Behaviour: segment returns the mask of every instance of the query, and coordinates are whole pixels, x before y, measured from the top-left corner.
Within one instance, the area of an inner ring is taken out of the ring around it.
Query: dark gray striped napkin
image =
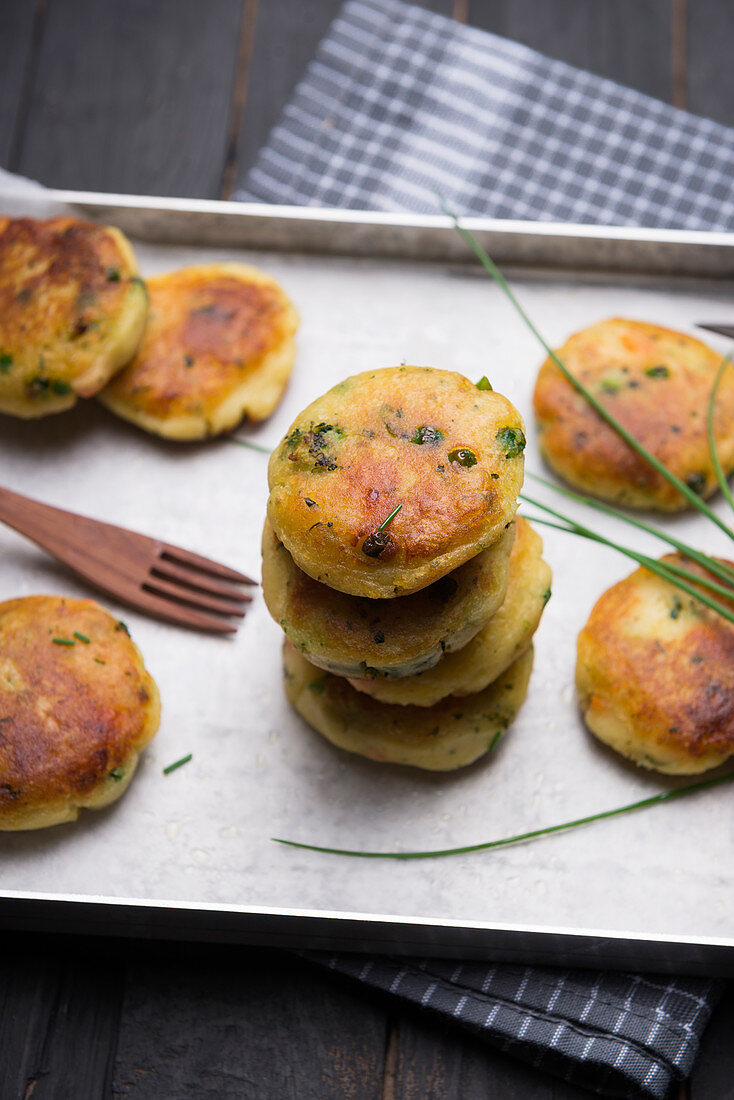
[[[698,1051],[700,1039],[720,992],[720,984],[704,978],[676,978],[519,966],[435,959],[418,960],[307,952],[304,957],[423,1008],[474,1033],[496,1047],[568,1081],[607,1096],[665,1099],[674,1083],[688,1076]]]
[[[276,203],[435,213],[437,188],[459,212],[508,218],[722,230],[734,230],[734,132],[548,58],[522,46],[394,0],[349,0],[332,26],[237,197]],[[720,993],[720,984],[704,979],[659,977],[456,962],[307,954],[314,961],[437,1013],[521,1058],[606,1096],[663,1098],[691,1069],[703,1031]]]
[[[437,188],[458,212],[504,218],[712,230],[734,230],[734,131],[544,56],[521,45],[394,0],[348,0],[333,25],[236,197],[275,203],[437,213]]]

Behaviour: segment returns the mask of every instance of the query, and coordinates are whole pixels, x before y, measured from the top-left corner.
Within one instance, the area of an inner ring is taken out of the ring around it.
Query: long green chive
[[[59,637],[53,637],[52,640],[53,644],[61,645],[66,646],[74,646],[76,642],[72,639]]]
[[[86,644],[90,644],[90,638],[83,634],[77,631],[75,631],[73,635],[75,638]]]
[[[470,232],[461,225],[457,216],[451,212],[441,197],[442,208],[485,269],[509,300],[523,321],[567,380],[580,392],[591,406],[620,436],[629,446],[664,477],[696,508],[704,514],[734,541],[734,532],[688,485],[674,474],[624,427],[565,366],[544,338],[520,304],[504,277],[490,257]]]
[[[694,585],[702,585],[723,593],[729,599],[734,599],[734,592],[678,567],[657,560],[606,538],[566,517],[538,501],[522,496],[524,501],[542,509],[562,520],[567,525],[555,524],[540,517],[531,517],[532,521],[590,539],[617,551],[630,558],[701,602],[734,624],[734,612],[699,591]]]
[[[396,506],[393,510],[379,526],[376,530],[381,531],[385,529],[395,516],[402,508],[402,503]]]
[[[732,362],[732,353],[728,353],[721,362],[709,399],[707,414],[707,432],[710,452],[718,483],[722,492],[730,506],[734,511],[734,499],[726,476],[721,466],[716,444],[714,429],[714,415],[717,392],[726,369]]]
[[[175,770],[189,762],[194,754],[190,753],[185,756],[163,768],[162,770],[165,775],[169,774]]]
[[[580,494],[569,488],[550,481],[527,470],[527,476],[557,493],[617,519],[654,536],[676,549],[685,556],[696,562],[713,574],[734,585],[734,569],[722,562],[712,558],[662,530],[652,526],[599,500]]]
[[[477,844],[448,849],[400,852],[361,851],[313,845],[279,838],[270,838],[275,842],[292,847],[329,854],[372,859],[380,858],[405,860],[433,858],[464,854],[494,849],[528,841],[641,809],[716,786],[734,779],[734,773],[701,781],[679,788],[661,792],[655,795],[624,806],[604,811],[559,824],[545,827],[508,837]]]
[[[247,448],[266,454],[271,454],[272,449],[253,442],[230,435],[225,434],[223,438],[229,442]]]

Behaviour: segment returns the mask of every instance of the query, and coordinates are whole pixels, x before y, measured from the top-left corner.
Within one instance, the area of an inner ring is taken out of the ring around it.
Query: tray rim
[[[275,220],[352,225],[394,226],[404,228],[453,229],[451,218],[442,214],[435,215],[322,207],[308,207],[227,200],[184,198],[105,192],[46,189],[42,198],[70,205],[89,206],[100,208],[117,207],[135,210],[175,211],[185,213],[220,214],[234,216]],[[461,224],[471,230],[527,236],[566,237],[591,240],[608,239],[612,240],[734,247],[734,232],[666,229],[543,221],[529,221],[472,216],[460,216]]]
[[[695,937],[610,930],[322,910],[0,889],[0,928],[237,942],[275,946],[363,951],[388,950],[405,954],[448,955],[509,961],[650,970],[734,976],[734,937]],[[375,228],[404,232],[429,231],[455,243],[457,236],[449,216],[272,205],[229,201],[48,189],[7,196],[30,205],[50,202],[99,212],[125,210],[135,214],[210,216],[268,227],[313,226],[320,235],[332,228],[354,229]],[[615,241],[644,249],[662,246],[724,255],[724,277],[734,279],[734,233],[655,229],[461,217],[462,224],[479,235],[519,242],[535,239],[549,243]],[[660,279],[675,283],[675,275],[660,273]],[[564,273],[580,268],[558,263]],[[385,256],[379,249],[359,255]],[[456,250],[449,248],[448,258],[457,259]]]

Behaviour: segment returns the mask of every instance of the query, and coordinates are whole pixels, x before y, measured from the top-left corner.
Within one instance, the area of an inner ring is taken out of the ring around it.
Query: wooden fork
[[[150,537],[41,503],[0,487],[0,520],[27,537],[95,586],[146,613],[190,628],[208,632],[232,633],[238,628],[228,618],[243,616],[251,596],[243,592],[241,586],[257,584],[245,575],[209,559]]]

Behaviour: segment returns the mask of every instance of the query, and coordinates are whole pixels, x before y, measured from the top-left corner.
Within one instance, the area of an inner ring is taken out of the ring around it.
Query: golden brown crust
[[[149,279],[150,313],[143,340],[133,360],[100,395],[100,400],[116,413],[150,431],[172,439],[199,439],[231,429],[244,417],[258,421],[270,415],[282,395],[293,365],[298,316],[280,286],[264,273],[244,264],[225,263],[190,267]]]
[[[140,752],[153,736],[159,724],[160,704],[156,685],[145,669],[140,652],[129,637],[125,626],[91,600],[74,600],[50,595],[11,600],[0,604],[0,830],[33,829],[76,819],[80,807],[99,807],[117,799],[132,777]]]
[[[395,706],[382,703],[356,690],[344,679],[321,671],[310,664],[286,641],[283,649],[285,688],[291,704],[311,726],[338,747],[379,762],[409,765],[432,771],[450,771],[467,765],[493,750],[515,717],[526,696],[532,664],[532,646],[498,680],[483,691],[459,700],[450,698],[430,707]]]
[[[119,230],[63,217],[46,220],[1,217],[0,222],[0,411],[23,417],[39,417],[68,408],[81,396],[86,398],[98,392],[136,350],[147,316],[147,298],[129,243]]]
[[[453,652],[447,652],[435,666],[421,673],[396,680],[389,680],[374,673],[370,679],[348,679],[352,686],[386,703],[429,707],[449,695],[461,697],[482,691],[502,674],[528,647],[539,624],[543,610],[550,596],[551,570],[542,558],[542,540],[526,520],[519,515],[516,519],[517,528],[509,563],[509,580],[505,597],[499,609],[469,643]]]
[[[390,598],[419,590],[495,543],[515,515],[517,495],[522,484],[524,435],[520,415],[507,399],[491,391],[481,391],[462,375],[413,365],[368,372],[348,378],[311,404],[297,418],[270,459],[268,516],[276,533],[303,571],[335,589],[372,598]],[[399,503],[402,507],[389,526],[389,544],[379,557],[366,554],[365,542]]]
[[[563,363],[645,447],[702,496],[709,496],[717,486],[706,435],[706,413],[710,394],[722,357],[695,338],[656,325],[616,318],[592,326],[573,335],[557,353]],[[579,489],[628,506],[675,510],[689,506],[681,494],[624,442],[562,375],[550,358],[540,368],[534,395],[534,408],[540,431],[539,445],[550,466],[561,476]],[[734,368],[728,367],[719,391],[715,427],[718,448],[724,470],[734,470]]]
[[[444,654],[465,645],[495,613],[505,594],[508,579],[509,557],[515,533],[514,523],[499,542],[432,585],[402,599],[376,600],[345,594],[316,581],[299,569],[266,520],[263,536],[262,589],[268,609],[293,644],[312,664],[339,675],[366,675],[370,669],[392,677],[407,676],[436,664]]]
[[[673,774],[695,774],[717,766],[734,753],[734,626],[718,614],[650,571],[641,568],[603,594],[578,637],[577,685],[580,702],[587,725],[599,738],[640,765]],[[703,570],[676,554],[662,558],[703,576]]]

